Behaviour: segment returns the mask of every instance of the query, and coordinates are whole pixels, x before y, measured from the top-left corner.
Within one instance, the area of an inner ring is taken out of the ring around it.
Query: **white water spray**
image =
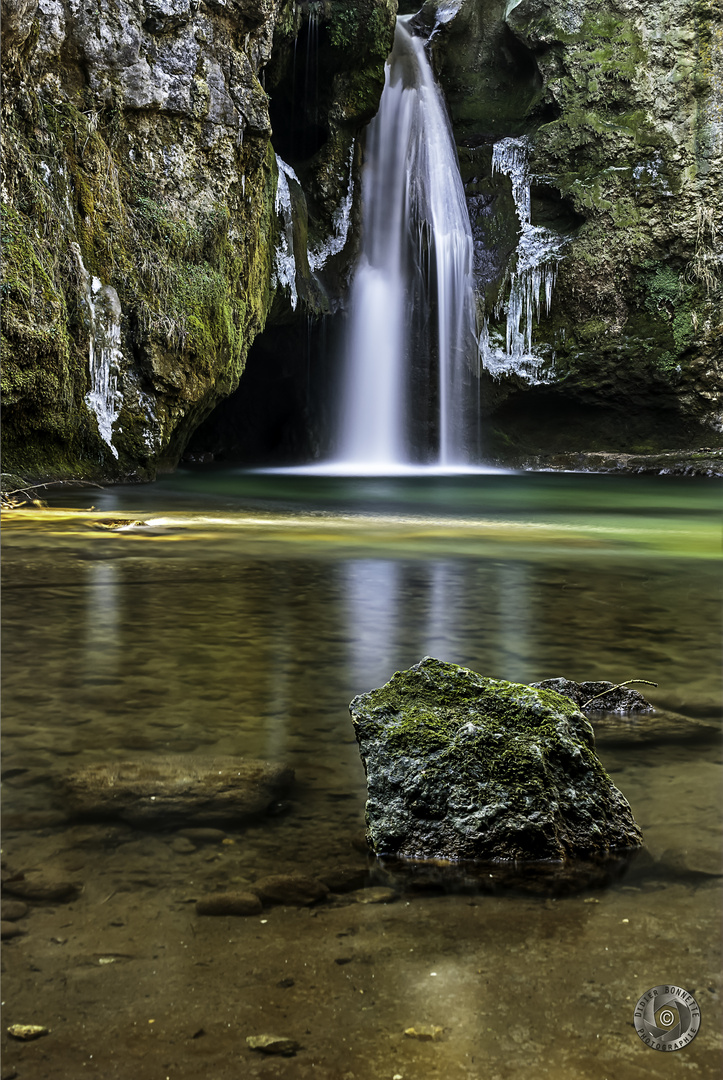
[[[411,35],[402,20],[398,20],[393,52],[388,61],[379,112],[369,128],[362,185],[363,215],[362,253],[352,286],[339,458],[354,468],[389,469],[418,459],[435,461],[442,466],[467,463],[470,455],[465,419],[470,379],[469,359],[475,349],[475,307],[472,283],[472,236],[453,136],[442,97],[425,54],[424,41]],[[431,453],[419,448],[430,429],[433,442]]]

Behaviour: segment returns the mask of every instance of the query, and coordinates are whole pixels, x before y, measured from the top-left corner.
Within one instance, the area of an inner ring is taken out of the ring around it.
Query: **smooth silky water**
[[[23,1078],[302,1078],[555,1077],[600,1080],[719,1075],[721,872],[720,486],[713,481],[546,475],[344,478],[204,471],[179,473],[153,486],[81,491],[51,497],[52,506],[7,514],[4,537],[4,854],[10,871],[34,868],[84,883],[72,904],[34,905],[5,949],[5,1022],[45,1023],[51,1036],[6,1049],[6,1066]],[[657,716],[596,722],[599,754],[643,828],[649,853],[610,886],[570,895],[406,894],[390,904],[270,908],[257,918],[198,918],[192,901],[206,892],[236,888],[272,871],[321,872],[337,864],[368,865],[358,840],[363,829],[365,781],[346,705],[351,699],[427,654],[463,663],[487,675],[526,682],[561,675],[580,680],[645,678]],[[177,833],[148,833],[111,822],[69,822],[57,787],[65,773],[85,763],[179,754],[235,754],[287,762],[296,769],[296,785],[286,812],[208,845],[181,844]],[[703,1013],[700,1033],[687,1049],[667,1055],[644,1048],[632,1026],[634,1002],[645,990],[670,980],[695,993]],[[245,1037],[270,1032],[299,1040],[303,1048],[294,1058],[267,1059],[246,1050]],[[425,1024],[444,1028],[440,1041],[421,1042],[402,1033]]]

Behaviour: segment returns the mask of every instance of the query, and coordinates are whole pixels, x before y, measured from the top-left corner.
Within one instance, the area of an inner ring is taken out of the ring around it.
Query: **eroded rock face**
[[[239,823],[263,816],[273,808],[288,790],[294,778],[293,769],[260,761],[231,758],[194,758],[175,755],[167,758],[146,758],[103,765],[91,765],[70,774],[65,778],[65,791],[68,807],[74,815],[93,818],[114,817],[139,827],[162,828],[183,824],[208,825],[230,822]]]
[[[3,0],[4,137],[3,436],[6,463],[27,477],[151,478],[159,466],[174,466],[192,432],[218,402],[237,387],[251,343],[264,326],[276,293],[279,318],[288,316],[289,301],[279,288],[274,257],[283,225],[276,203],[278,173],[265,77],[267,67],[279,80],[293,61],[294,43],[319,7],[288,0],[121,0],[90,5],[74,0]],[[346,4],[330,2],[315,16],[319,49],[325,42],[336,72],[318,110],[307,182],[320,193],[305,223],[322,246],[350,182],[354,137],[377,107],[393,25],[392,0],[365,0],[350,23]],[[307,259],[299,258],[300,292],[312,307],[323,290],[313,282]],[[291,98],[276,109],[274,126],[307,127]],[[106,366],[105,377],[93,376],[93,363]]]
[[[413,859],[490,860],[532,860],[588,858],[639,847],[643,838],[626,800],[610,780],[595,753],[592,727],[570,699],[550,691],[489,679],[463,667],[427,658],[408,670],[396,673],[387,685],[356,697],[349,706],[369,785],[366,812],[368,844],[375,853]]]

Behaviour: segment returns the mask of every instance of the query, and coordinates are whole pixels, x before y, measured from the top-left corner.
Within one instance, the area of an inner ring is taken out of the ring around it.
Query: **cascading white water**
[[[475,304],[472,283],[472,236],[453,136],[444,103],[425,53],[424,40],[411,35],[401,19],[397,23],[394,49],[387,63],[385,85],[378,114],[369,127],[362,184],[362,252],[351,290],[344,393],[338,458],[356,467],[387,469],[416,460],[437,462],[445,466],[468,463],[470,451],[465,419],[470,374],[469,359],[475,349]],[[420,405],[420,373],[425,367],[430,381]],[[435,400],[437,415],[416,416]],[[432,432],[433,446],[425,451],[423,434]]]

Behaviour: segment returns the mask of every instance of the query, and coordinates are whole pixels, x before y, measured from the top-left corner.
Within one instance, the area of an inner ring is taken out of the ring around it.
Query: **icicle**
[[[296,284],[296,267],[293,242],[293,215],[289,179],[299,182],[294,170],[276,154],[276,160],[278,171],[278,181],[275,202],[276,213],[282,218],[284,226],[280,233],[275,258],[275,278],[277,283],[288,290],[292,309],[296,309],[298,298]]]
[[[332,234],[317,250],[309,252],[309,265],[312,272],[316,272],[324,266],[328,259],[341,252],[346,245],[350,225],[354,191],[353,178],[353,167],[354,143],[351,145],[347,166],[348,172],[346,186],[346,193],[334,215],[332,224],[333,228]]]
[[[531,179],[529,169],[529,139],[522,137],[502,140],[493,147],[492,170],[510,177],[514,204],[521,228],[516,254],[515,268],[511,275],[510,293],[506,304],[500,303],[496,312],[506,308],[506,324],[504,346],[498,335],[490,335],[488,320],[484,319],[478,345],[481,364],[497,379],[504,374],[516,374],[534,383],[550,381],[551,375],[544,376],[545,357],[534,352],[532,342],[533,312],[538,322],[542,306],[541,297],[544,292],[544,310],[549,313],[558,266],[566,239],[548,229],[531,225]]]
[[[100,436],[107,444],[117,460],[118,452],[112,443],[112,429],[120,413],[122,396],[117,386],[117,376],[122,358],[120,321],[122,313],[117,292],[112,286],[104,286],[97,277],[91,277],[84,265],[79,246],[71,245],[77,261],[83,286],[83,295],[89,318],[89,364],[91,388],[84,401],[96,416]]]

